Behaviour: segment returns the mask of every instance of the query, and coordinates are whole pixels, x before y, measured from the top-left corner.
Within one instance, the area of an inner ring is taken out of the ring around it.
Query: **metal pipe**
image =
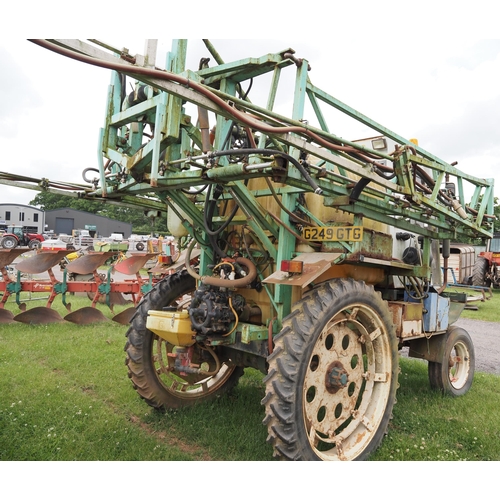
[[[212,148],[210,141],[210,134],[209,130],[210,130],[208,114],[208,110],[198,105],[198,121],[201,134],[202,148],[203,152],[205,153],[211,150]]]
[[[442,243],[443,266],[444,267],[443,278],[443,287],[447,287],[446,286],[448,282],[448,262],[450,255],[450,241],[449,239],[445,239]]]

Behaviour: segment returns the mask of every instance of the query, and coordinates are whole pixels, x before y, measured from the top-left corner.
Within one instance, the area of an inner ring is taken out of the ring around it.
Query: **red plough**
[[[0,282],[0,323],[22,322],[29,324],[43,324],[67,321],[78,324],[87,324],[110,320],[95,306],[99,303],[105,303],[113,312],[113,306],[131,303],[132,307],[128,308],[111,318],[121,324],[127,324],[142,296],[152,287],[154,282],[152,272],[144,279],[140,274],[147,261],[155,257],[157,253],[138,253],[116,264],[103,273],[97,270],[116,252],[97,252],[84,255],[67,264],[62,271],[62,276],[55,277],[54,269],[72,250],[46,250],[14,263],[24,253],[30,249],[0,250],[0,271],[2,275]],[[49,294],[45,306],[26,309],[26,303],[21,297],[22,292]],[[71,305],[65,300],[68,294],[83,293],[92,301],[91,305],[72,312]],[[63,317],[51,307],[57,295],[61,295],[63,303],[69,312]],[[21,312],[15,315],[4,307],[10,296],[14,296]],[[116,273],[134,277],[121,281],[114,281],[110,276]],[[48,279],[32,279],[38,274],[48,273]],[[131,296],[130,300],[125,299],[124,295]]]

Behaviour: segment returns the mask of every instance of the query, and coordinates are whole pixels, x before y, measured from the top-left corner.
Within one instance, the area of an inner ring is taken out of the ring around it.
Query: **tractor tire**
[[[144,243],[140,242],[136,243],[136,250],[139,251],[143,251],[145,247]]]
[[[470,388],[473,382],[475,367],[475,353],[473,343],[467,331],[457,326],[452,326],[448,328],[447,333],[441,336],[443,344],[442,355],[442,363],[429,361],[428,366],[428,374],[431,387],[448,395],[456,397],[466,394]]]
[[[41,244],[42,243],[38,240],[30,240],[28,244],[28,247],[33,250],[40,248]]]
[[[195,279],[184,270],[169,276],[155,285],[153,289],[142,298],[130,322],[125,349],[127,354],[126,361],[129,376],[136,391],[151,407],[162,409],[175,409],[211,400],[234,388],[243,374],[243,368],[222,362],[217,373],[211,376],[199,374],[190,374],[182,375],[171,370],[169,363],[169,356],[175,347],[146,328],[148,310],[161,310],[165,307],[176,305],[179,309],[187,307],[190,301],[190,295],[195,291]],[[194,344],[195,355],[201,357],[205,352],[198,344]],[[210,363],[210,371],[216,367],[213,359]]]
[[[489,267],[488,261],[482,257],[478,257],[475,263],[473,268],[472,281],[472,286],[486,287],[490,288],[491,284],[491,280],[486,278],[486,275],[488,271]]]
[[[1,244],[4,249],[13,249],[17,247],[18,243],[17,239],[12,236],[4,236],[1,241]]]
[[[291,314],[284,319],[282,331],[276,336],[274,352],[268,357],[269,371],[265,378],[266,395],[263,401],[266,415],[263,422],[268,428],[268,441],[274,446],[274,457],[286,460],[363,460],[376,450],[385,435],[395,402],[398,384],[399,364],[398,344],[392,318],[386,303],[371,285],[349,279],[337,279],[320,285],[296,304]]]

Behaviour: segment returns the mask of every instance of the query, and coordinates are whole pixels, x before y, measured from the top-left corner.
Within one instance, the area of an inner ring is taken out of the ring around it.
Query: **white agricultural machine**
[[[95,179],[82,187],[68,186],[78,196],[166,214],[171,235],[188,240],[182,268],[166,276],[142,296],[128,327],[126,349],[128,374],[137,393],[152,407],[170,409],[210,400],[233,388],[247,366],[265,374],[265,423],[276,458],[295,460],[365,460],[379,445],[388,428],[398,387],[399,351],[408,345],[410,356],[427,359],[430,386],[453,396],[465,395],[473,382],[475,349],[467,331],[454,325],[466,303],[465,293],[451,293],[442,285],[439,250],[442,241],[491,237],[493,225],[493,181],[470,176],[345,104],[312,83],[309,62],[290,49],[227,63],[207,39],[197,67],[186,68],[187,40],[174,40],[161,70],[156,63],[157,42],[147,41],[144,55],[134,55],[100,40],[31,40],[42,48],[111,71],[105,122],[99,145],[102,156],[95,170]],[[350,142],[335,134],[330,112],[340,112],[374,131],[370,139]],[[283,89],[292,105],[289,117],[274,111]],[[44,189],[57,193],[60,183],[32,179]],[[5,172],[0,175],[4,183],[20,181]]]

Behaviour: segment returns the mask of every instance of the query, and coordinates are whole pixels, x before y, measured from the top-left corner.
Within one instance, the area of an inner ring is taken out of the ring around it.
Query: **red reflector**
[[[303,269],[303,262],[301,261],[297,261],[283,260],[281,263],[281,271],[283,272],[296,273],[302,273]]]

